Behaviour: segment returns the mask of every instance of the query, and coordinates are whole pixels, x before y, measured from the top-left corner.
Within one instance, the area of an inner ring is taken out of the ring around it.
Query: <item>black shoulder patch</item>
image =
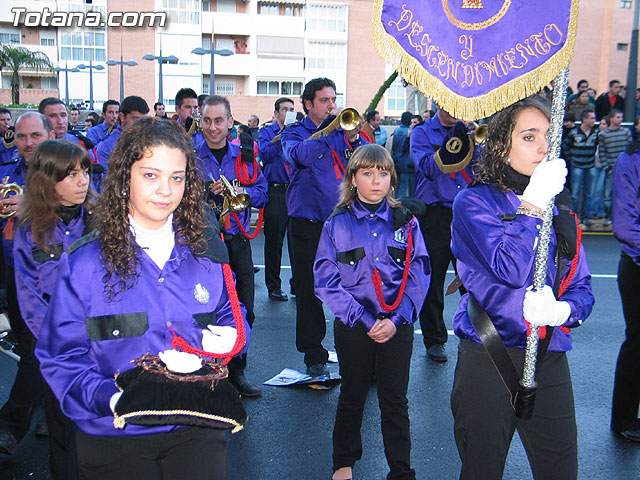
[[[327,220],[329,220],[336,216],[344,213],[348,211],[348,207],[346,206],[341,206],[333,211],[330,215]]]
[[[393,218],[394,230],[397,230],[408,223],[412,219],[413,213],[403,206],[401,206],[393,209]]]
[[[196,256],[208,258],[215,263],[221,263],[219,264],[229,263],[229,256],[227,248],[222,239],[221,240],[219,225],[212,208],[205,208],[205,219],[207,223],[207,229],[205,235],[206,249],[204,252],[195,254]]]
[[[70,254],[87,244],[97,239],[98,237],[98,232],[94,231],[82,237],[77,240],[67,249],[67,253]]]

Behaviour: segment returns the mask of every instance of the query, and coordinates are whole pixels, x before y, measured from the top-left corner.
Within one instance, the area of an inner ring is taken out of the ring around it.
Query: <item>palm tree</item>
[[[4,68],[11,72],[10,86],[12,103],[19,104],[19,90],[20,86],[19,79],[19,71],[26,68],[40,70],[42,69],[52,71],[54,67],[48,57],[42,51],[32,51],[22,47],[16,47],[8,45],[0,45],[0,73]]]

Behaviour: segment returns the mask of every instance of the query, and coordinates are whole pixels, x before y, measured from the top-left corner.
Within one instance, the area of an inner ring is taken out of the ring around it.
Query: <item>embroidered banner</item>
[[[456,118],[470,120],[486,117],[522,98],[537,93],[568,65],[572,57],[577,27],[578,0],[375,0],[372,23],[374,43],[382,57],[395,68],[404,79],[418,88]]]

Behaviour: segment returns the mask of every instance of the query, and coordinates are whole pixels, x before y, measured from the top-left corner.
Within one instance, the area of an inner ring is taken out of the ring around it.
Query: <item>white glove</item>
[[[526,201],[534,206],[544,210],[550,200],[562,191],[566,180],[567,172],[566,164],[563,159],[559,159],[552,161],[547,161],[546,157],[535,169],[530,179],[528,186],[524,190],[521,200]]]
[[[207,329],[202,330],[203,337],[202,342],[203,350],[212,353],[227,353],[231,351],[235,344],[237,336],[237,330],[233,327],[227,326],[209,325]]]
[[[569,303],[556,300],[553,292],[550,286],[545,285],[543,289],[536,292],[532,291],[532,286],[528,287],[524,298],[523,309],[524,318],[531,324],[535,326],[559,326],[565,323],[571,314],[571,307]]]
[[[111,396],[109,403],[109,406],[112,412],[115,413],[115,408],[119,400],[123,393],[119,391]]]
[[[187,374],[199,370],[202,366],[202,359],[196,355],[171,349],[159,352],[159,356],[162,361],[171,372]]]

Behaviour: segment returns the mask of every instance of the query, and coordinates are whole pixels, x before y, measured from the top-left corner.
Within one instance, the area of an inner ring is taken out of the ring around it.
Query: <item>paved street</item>
[[[630,444],[608,430],[614,367],[624,328],[615,276],[619,254],[619,246],[612,235],[585,235],[584,240],[592,270],[596,304],[592,315],[584,325],[574,331],[574,350],[568,354],[573,376],[579,435],[580,479],[640,480],[640,445]],[[244,431],[232,436],[229,446],[229,479],[234,480],[327,480],[331,478],[331,434],[339,388],[326,391],[299,388],[263,387],[263,398],[245,401],[250,419]],[[412,460],[418,479],[457,479],[459,462],[453,436],[449,397],[455,367],[457,340],[453,335],[447,345],[448,363],[440,364],[427,360],[421,336],[416,334],[414,344],[409,397],[413,439]],[[295,300],[276,302],[267,299],[263,268],[256,276],[256,322],[249,357],[248,377],[255,382],[263,382],[286,367],[304,370],[302,355],[295,350]],[[386,478],[387,469],[380,431],[377,399],[372,385],[362,429],[365,448],[363,459],[355,466],[354,479],[379,480]],[[47,440],[35,438],[32,431],[20,445],[13,459],[0,459],[0,479],[47,479]],[[520,440],[515,439],[508,459],[504,479],[515,480],[532,478]],[[0,403],[6,399],[15,371],[15,362],[0,354]],[[255,265],[263,265],[263,238],[261,234],[253,243]],[[449,325],[459,297],[455,295],[447,298],[445,316]],[[284,269],[283,286],[288,293],[289,269]],[[324,345],[332,349],[332,329],[330,328]],[[333,323],[333,317],[327,311],[328,327]]]

